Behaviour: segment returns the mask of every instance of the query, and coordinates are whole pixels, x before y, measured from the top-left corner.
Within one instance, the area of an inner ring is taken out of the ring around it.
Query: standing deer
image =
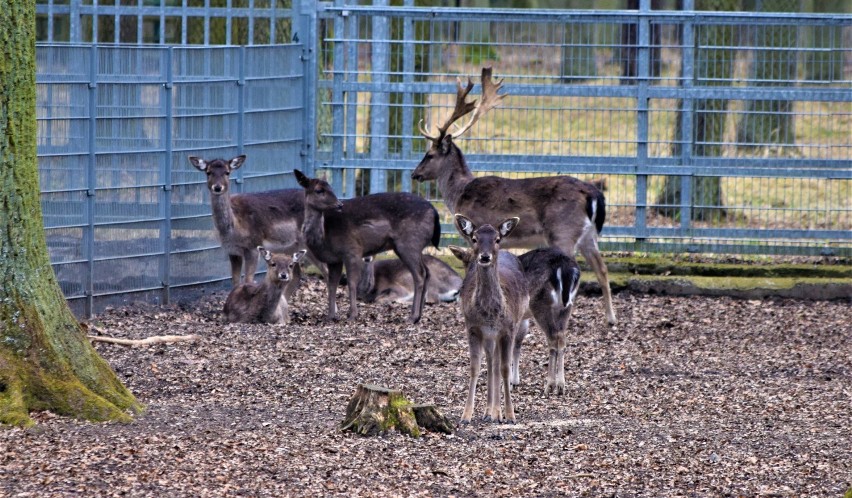
[[[373,256],[364,257],[365,263],[358,286],[358,299],[368,303],[377,302],[395,302],[404,303],[413,301],[414,288],[410,273],[400,259],[394,258],[390,259],[374,260]],[[424,254],[423,258],[429,272],[429,279],[426,289],[426,303],[453,302],[457,300],[462,279],[452,267],[440,259],[433,256]]]
[[[438,134],[433,136],[420,124],[420,133],[431,142],[431,147],[412,173],[412,179],[419,181],[437,180],[438,188],[451,212],[462,212],[477,224],[518,215],[522,222],[507,247],[534,247],[544,244],[557,247],[572,257],[578,249],[592,268],[601,287],[606,318],[611,325],[616,323],[606,265],[600,253],[597,240],[605,220],[605,200],[602,192],[591,184],[569,176],[540,177],[524,179],[512,179],[495,176],[474,177],[453,137],[459,137],[506,96],[496,94],[503,84],[491,82],[491,68],[482,68],[482,97],[478,103],[465,101],[474,84],[469,80],[465,89],[458,81],[456,102],[453,113],[438,129]],[[473,111],[468,122],[455,132],[449,133],[451,124]]]
[[[469,423],[472,417],[477,380],[479,376],[483,351],[485,352],[487,369],[487,405],[485,419],[491,421],[501,421],[500,400],[500,388],[502,383],[505,408],[505,420],[514,423],[515,416],[510,394],[510,369],[516,337],[528,308],[529,298],[526,281],[520,261],[511,253],[500,250],[501,241],[511,233],[519,223],[519,217],[506,219],[495,228],[487,223],[477,227],[472,220],[460,214],[455,214],[456,227],[473,248],[469,251],[450,245],[451,251],[460,259],[467,262],[467,269],[460,293],[462,310],[468,335],[470,355],[470,375],[468,395],[461,419],[461,423]]]
[[[305,211],[303,229],[304,239],[310,252],[328,267],[328,320],[337,319],[336,291],[344,266],[346,270],[350,304],[349,319],[354,321],[358,317],[357,288],[364,263],[362,258],[392,249],[408,270],[413,281],[414,295],[410,317],[411,323],[417,323],[421,317],[425,300],[424,296],[429,277],[427,266],[423,261],[422,250],[430,244],[437,247],[440,241],[440,223],[436,209],[426,199],[410,193],[378,193],[340,202],[326,180],[309,178],[297,169],[294,176],[305,191]]]
[[[247,156],[239,155],[229,160],[217,159],[209,161],[193,156],[188,157],[189,163],[207,175],[207,185],[211,199],[213,222],[219,239],[230,260],[233,288],[240,284],[240,276],[244,266],[245,282],[253,282],[257,268],[258,254],[255,248],[261,245],[277,253],[291,253],[304,246],[301,237],[301,229],[304,216],[304,193],[302,189],[288,189],[230,195],[230,174],[242,166]],[[324,274],[324,267],[317,265]]]
[[[548,371],[545,393],[563,394],[565,388],[564,367],[564,359],[566,344],[566,330],[580,282],[580,269],[575,259],[567,255],[556,247],[535,249],[519,256],[527,280],[530,297],[529,311],[547,338],[549,349]],[[519,365],[521,344],[527,331],[528,320],[524,321],[515,346],[512,368],[512,385],[520,384]]]
[[[246,282],[237,286],[229,293],[224,306],[224,313],[228,322],[283,324],[289,323],[288,300],[298,286],[301,273],[299,262],[305,254],[306,250],[300,250],[291,256],[287,254],[275,254],[260,246],[256,249],[266,262],[267,266],[266,277],[262,283]]]

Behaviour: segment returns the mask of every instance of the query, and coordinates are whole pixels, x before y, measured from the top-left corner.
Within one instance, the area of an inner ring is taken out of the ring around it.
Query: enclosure
[[[567,174],[605,182],[608,218],[601,240],[603,250],[850,257],[852,226],[850,211],[852,162],[852,15],[839,13],[772,12],[798,3],[759,1],[755,12],[706,11],[703,2],[685,2],[681,11],[651,9],[651,1],[638,1],[638,10],[551,10],[421,7],[408,0],[401,5],[266,1],[138,4],[47,0],[39,3],[38,88],[39,152],[43,206],[51,256],[65,294],[78,313],[87,315],[116,295],[169,303],[172,293],[226,280],[227,272],[212,229],[204,180],[186,161],[186,155],[230,157],[243,152],[250,158],[234,179],[237,192],[294,186],[292,169],[329,175],[336,190],[347,197],[385,190],[414,190],[442,205],[434,184],[412,184],[409,173],[425,153],[426,142],[418,135],[418,121],[432,122],[448,112],[457,77],[476,79],[481,66],[492,65],[510,96],[459,142],[475,172],[513,176]],[[454,233],[445,217],[445,238]]]

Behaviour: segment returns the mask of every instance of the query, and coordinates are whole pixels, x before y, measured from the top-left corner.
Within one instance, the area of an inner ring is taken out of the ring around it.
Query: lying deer
[[[530,313],[547,338],[549,349],[548,371],[545,392],[563,394],[565,388],[564,367],[564,359],[566,344],[566,328],[580,284],[580,269],[575,259],[567,255],[557,247],[535,249],[518,257],[524,269],[530,295]],[[511,379],[513,386],[520,383],[519,366],[521,344],[527,331],[528,320],[525,320],[515,345]]]
[[[257,268],[258,254],[255,248],[261,245],[275,252],[290,253],[304,247],[301,238],[301,229],[304,216],[304,193],[302,189],[288,189],[230,195],[230,174],[241,167],[246,159],[246,155],[239,155],[229,160],[217,159],[209,161],[193,156],[187,157],[193,166],[207,175],[207,186],[210,193],[213,222],[219,239],[230,260],[233,288],[241,282],[240,276],[244,266],[245,282],[253,282]],[[325,270],[321,265],[317,265],[324,274]]]
[[[395,258],[389,259],[374,260],[373,256],[364,257],[365,263],[358,286],[358,299],[368,303],[377,302],[392,302],[407,303],[413,300],[414,288],[410,273],[400,259]],[[452,302],[457,301],[462,282],[462,278],[452,267],[440,259],[429,255],[423,255],[424,260],[429,272],[429,279],[426,289],[425,303]]]
[[[467,269],[460,293],[462,310],[468,335],[470,355],[470,375],[468,395],[461,421],[467,424],[472,418],[477,380],[479,376],[483,349],[486,357],[487,371],[487,404],[485,420],[492,421],[502,420],[500,406],[500,388],[502,383],[505,408],[505,420],[514,423],[515,416],[510,394],[510,370],[515,342],[529,304],[529,298],[526,281],[520,261],[511,253],[500,250],[501,241],[512,232],[519,222],[518,218],[505,219],[496,229],[488,223],[477,227],[472,220],[460,214],[456,214],[456,227],[473,248],[469,252],[456,246],[450,246],[451,251],[463,261],[467,261]]]
[[[299,284],[301,273],[299,262],[306,253],[304,249],[296,252],[292,256],[285,254],[275,254],[260,246],[256,249],[266,262],[267,266],[266,277],[262,283],[247,282],[240,284],[229,293],[224,306],[224,313],[228,322],[283,324],[289,323],[288,300],[294,293]]]
[[[462,152],[453,140],[466,132],[485,114],[504,98],[505,94],[497,95],[502,83],[494,83],[491,78],[491,68],[483,68],[482,73],[482,97],[478,103],[465,101],[474,84],[469,80],[465,89],[458,81],[456,102],[453,113],[438,129],[437,135],[432,135],[420,124],[420,133],[431,142],[431,147],[412,173],[412,179],[419,181],[437,180],[438,188],[451,212],[464,214],[477,224],[518,215],[522,222],[507,247],[534,247],[545,245],[557,247],[572,257],[578,249],[592,268],[601,287],[606,317],[610,324],[616,323],[606,265],[600,253],[597,240],[605,220],[605,199],[600,190],[591,184],[569,176],[542,177],[523,179],[512,179],[495,176],[474,177],[466,162]],[[468,122],[452,133],[449,126],[470,112],[474,112]]]
[[[344,266],[346,271],[350,305],[349,319],[354,321],[358,317],[357,288],[364,262],[362,258],[392,249],[408,270],[413,282],[414,294],[410,319],[412,323],[418,322],[422,314],[425,290],[429,279],[429,273],[421,251],[430,244],[437,247],[440,241],[440,224],[437,211],[427,200],[410,193],[378,193],[340,202],[325,179],[309,178],[296,169],[295,176],[305,193],[305,211],[303,229],[304,239],[310,252],[320,261],[327,264],[328,278],[328,320],[337,319],[336,291]]]

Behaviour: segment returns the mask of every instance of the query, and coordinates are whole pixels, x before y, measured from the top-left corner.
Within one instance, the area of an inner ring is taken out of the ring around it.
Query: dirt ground
[[[338,430],[347,402],[360,382],[398,388],[416,403],[431,401],[457,422],[465,400],[468,369],[467,342],[457,304],[429,305],[419,326],[408,325],[406,305],[362,305],[359,321],[324,324],[324,284],[310,278],[292,304],[293,324],[286,326],[224,324],[220,311],[226,295],[220,292],[191,303],[160,307],[140,304],[109,310],[90,321],[93,328],[115,337],[140,338],[164,334],[199,334],[200,342],[135,348],[99,343],[95,346],[148,410],[131,424],[91,424],[40,413],[35,428],[0,430],[0,496],[474,496],[843,496],[852,483],[852,311],[850,303],[635,295],[623,292],[614,297],[621,324],[614,328],[605,325],[598,296],[581,296],[572,322],[567,358],[567,394],[543,396],[546,363],[544,337],[534,325],[523,350],[521,386],[512,394],[519,423],[513,425],[480,422],[484,407],[484,371],[480,381],[474,422],[451,435],[428,433],[418,439],[396,434],[367,438]]]

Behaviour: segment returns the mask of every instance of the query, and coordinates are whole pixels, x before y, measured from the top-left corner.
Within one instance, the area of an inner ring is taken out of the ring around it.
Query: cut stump
[[[453,434],[454,430],[453,425],[448,418],[441,413],[434,404],[419,404],[412,407],[417,423],[420,427],[432,432],[441,432],[447,434]]]
[[[412,403],[403,396],[401,392],[376,385],[364,384],[359,386],[349,402],[346,411],[346,416],[341,426],[341,430],[349,430],[362,435],[374,435],[383,434],[393,429],[401,433],[416,437],[420,437],[420,431],[412,409]]]

